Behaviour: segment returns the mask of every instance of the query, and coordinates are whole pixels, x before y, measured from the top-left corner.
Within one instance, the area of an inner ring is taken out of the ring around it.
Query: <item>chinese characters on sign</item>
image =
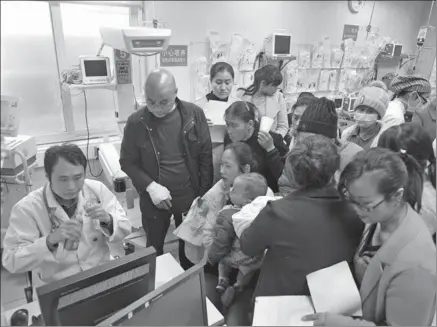
[[[358,32],[359,30],[359,26],[357,25],[349,25],[345,24],[344,26],[343,35],[343,40],[349,39],[353,39],[353,41],[357,41]]]
[[[173,66],[187,66],[187,61],[188,63],[187,57],[188,53],[188,46],[186,45],[169,45],[166,51],[162,52],[160,55],[160,66],[166,67]]]

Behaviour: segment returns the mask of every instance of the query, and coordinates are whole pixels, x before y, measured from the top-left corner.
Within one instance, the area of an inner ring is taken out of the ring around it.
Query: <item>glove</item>
[[[152,201],[155,206],[162,202],[168,199],[171,200],[172,198],[168,189],[165,187],[155,182],[152,182],[146,189],[146,190],[149,194]]]

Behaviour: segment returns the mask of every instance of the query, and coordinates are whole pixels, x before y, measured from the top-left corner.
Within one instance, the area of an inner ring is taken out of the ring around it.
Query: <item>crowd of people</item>
[[[341,132],[337,110],[333,101],[304,91],[288,113],[284,96],[279,88],[282,82],[282,72],[277,68],[268,64],[255,72],[253,85],[234,91],[234,70],[228,63],[220,62],[213,65],[210,72],[212,91],[195,104],[179,100],[177,85],[171,73],[161,69],[150,73],[145,84],[146,106],[129,116],[124,132],[119,163],[139,193],[143,227],[147,237],[147,246],[154,246],[158,255],[164,253],[164,243],[172,216],[177,227],[175,233],[179,240],[179,261],[185,270],[207,258],[205,273],[208,297],[225,316],[227,325],[250,325],[256,296],[309,295],[306,275],[344,261],[348,263],[360,291],[363,316],[349,317],[328,313],[321,313],[301,318],[318,325],[430,325],[435,318],[436,300],[436,155],[436,99],[427,80],[419,76],[395,76],[388,88],[384,83],[375,81],[360,90],[354,106],[354,124]],[[113,194],[99,182],[85,180],[86,159],[75,145],[62,145],[47,150],[44,164],[49,182],[43,189],[37,190],[14,206],[4,244],[3,265],[11,272],[38,271],[44,281],[49,282],[91,267],[110,259],[107,243],[124,238],[132,227]],[[226,134],[222,142],[212,143],[210,133],[213,122],[205,117],[204,106],[212,100],[229,104],[224,114]],[[263,116],[274,121],[269,131],[259,127]]]

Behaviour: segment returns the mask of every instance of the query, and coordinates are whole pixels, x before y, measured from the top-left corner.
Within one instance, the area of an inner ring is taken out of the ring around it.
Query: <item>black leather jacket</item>
[[[159,183],[160,169],[156,146],[156,130],[153,125],[151,119],[151,115],[146,106],[131,115],[128,119],[124,131],[120,154],[120,161],[121,168],[130,178],[134,186],[140,194],[144,193],[148,185],[154,181]],[[177,110],[179,110],[182,118],[182,127],[181,136],[184,145],[186,162],[194,188],[198,196],[202,196],[205,193],[212,187],[213,179],[212,147],[209,129],[203,110],[194,104],[183,101],[176,99]]]

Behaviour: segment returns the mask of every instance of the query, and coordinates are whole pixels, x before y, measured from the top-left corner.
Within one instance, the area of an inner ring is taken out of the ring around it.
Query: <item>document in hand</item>
[[[227,102],[213,101],[214,100],[206,102],[208,103],[203,107],[205,114],[206,118],[210,119],[213,122],[214,126],[210,127],[211,139],[213,143],[223,143],[226,130],[226,124],[224,118],[225,110],[231,105]]]
[[[314,306],[316,312],[327,312],[350,316],[362,316],[361,303],[361,298],[358,290],[347,262],[342,262],[327,268],[312,273],[307,276],[307,280],[311,296]]]
[[[314,313],[314,309],[311,300],[309,296],[272,296],[270,297],[257,297],[255,302],[254,317],[252,326],[313,326],[313,321],[302,321],[303,316]]]

